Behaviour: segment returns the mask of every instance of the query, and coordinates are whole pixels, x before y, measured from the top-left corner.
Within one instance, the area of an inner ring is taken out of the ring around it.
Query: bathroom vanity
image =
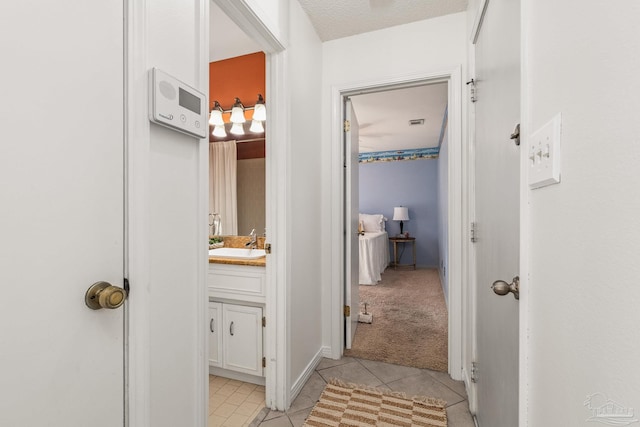
[[[264,385],[264,369],[265,361],[263,357],[265,290],[265,256],[249,258],[218,257],[210,255],[207,279],[209,303],[209,370],[211,374],[257,384]]]

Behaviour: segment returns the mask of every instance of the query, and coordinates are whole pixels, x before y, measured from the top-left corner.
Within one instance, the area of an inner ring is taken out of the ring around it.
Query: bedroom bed
[[[359,285],[376,285],[381,279],[381,273],[384,272],[390,261],[388,235],[384,228],[384,224],[385,218],[381,215],[372,215],[360,214],[360,229],[365,232],[359,236]]]

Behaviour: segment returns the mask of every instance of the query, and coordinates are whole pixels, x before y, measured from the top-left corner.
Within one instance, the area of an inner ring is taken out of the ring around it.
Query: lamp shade
[[[249,130],[252,132],[256,133],[260,133],[264,132],[264,128],[261,121],[253,119]]]
[[[231,113],[230,121],[233,123],[243,123],[247,120],[246,119],[244,115],[244,106],[241,102],[239,98],[235,98],[235,102],[232,108]]]
[[[214,108],[211,110],[209,124],[216,126],[224,125],[223,117],[222,115],[223,111],[218,101],[215,101]]]
[[[407,207],[401,207],[394,207],[394,211],[393,220],[396,221],[407,221],[409,220],[408,209]]]
[[[245,134],[243,125],[240,123],[234,123],[231,128],[229,132],[235,135],[243,135]]]
[[[213,133],[212,131],[213,136],[220,137],[226,137],[227,135],[224,125],[215,125],[214,128]]]

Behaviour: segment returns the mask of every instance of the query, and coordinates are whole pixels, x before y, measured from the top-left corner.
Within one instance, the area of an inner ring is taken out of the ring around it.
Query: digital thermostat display
[[[152,68],[150,72],[150,120],[156,123],[186,134],[200,138],[206,137],[208,132],[207,107],[206,95],[157,68]]]

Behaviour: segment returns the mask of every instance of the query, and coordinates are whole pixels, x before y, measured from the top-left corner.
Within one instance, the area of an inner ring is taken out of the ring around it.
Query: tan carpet
[[[383,274],[380,284],[373,286],[359,286],[360,302],[360,311],[363,311],[365,301],[373,319],[372,324],[359,323],[357,329],[352,349],[345,351],[345,355],[359,358],[440,371],[448,371],[448,315],[437,269],[425,269],[396,271],[388,268]]]
[[[304,426],[327,427],[334,427],[393,426],[400,426],[447,427],[446,411],[444,406],[447,402],[437,399],[422,397],[406,398],[404,394],[349,384],[345,384],[332,379],[326,386],[318,402],[308,417]]]

